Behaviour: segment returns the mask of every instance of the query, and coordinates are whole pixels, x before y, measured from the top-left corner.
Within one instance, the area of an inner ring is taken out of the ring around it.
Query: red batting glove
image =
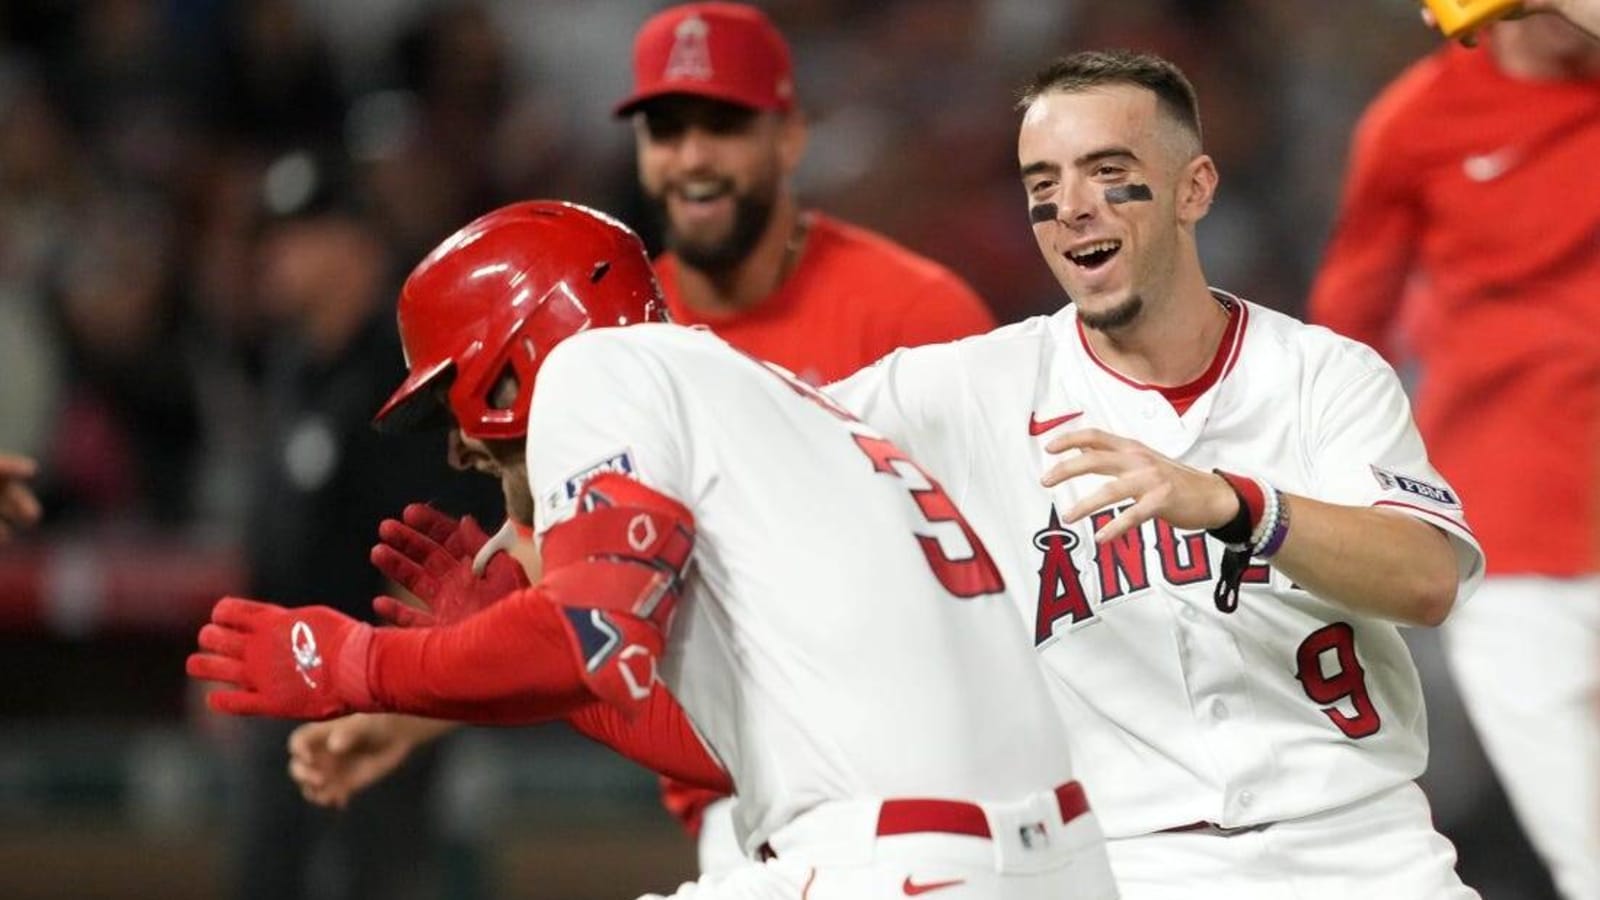
[[[510,593],[531,586],[519,563],[502,551],[491,555],[481,576],[474,572],[474,559],[490,538],[470,516],[456,519],[425,504],[410,504],[404,509],[401,520],[385,519],[379,526],[380,543],[371,548],[371,561],[383,574],[423,600],[428,609],[418,609],[386,595],[373,600],[374,611],[387,622],[402,627],[425,627],[453,624],[481,610]]]
[[[297,719],[323,719],[376,708],[368,684],[367,653],[374,629],[327,607],[287,608],[226,596],[213,607],[211,622],[199,631],[199,651],[187,659],[186,671],[191,678],[222,683],[228,688],[208,694],[208,706],[215,712]]]

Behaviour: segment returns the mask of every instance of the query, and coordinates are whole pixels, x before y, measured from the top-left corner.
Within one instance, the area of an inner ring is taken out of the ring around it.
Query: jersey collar
[[[1202,396],[1228,374],[1237,362],[1242,345],[1249,313],[1247,304],[1235,295],[1212,287],[1211,293],[1229,313],[1229,322],[1212,360],[1204,372],[1192,381],[1179,386],[1163,386],[1144,383],[1128,377],[1117,371],[1099,358],[1087,340],[1081,323],[1074,314],[1072,318],[1080,342],[1086,355],[1096,366],[1116,380],[1137,390],[1153,391],[1163,396],[1181,417]]]

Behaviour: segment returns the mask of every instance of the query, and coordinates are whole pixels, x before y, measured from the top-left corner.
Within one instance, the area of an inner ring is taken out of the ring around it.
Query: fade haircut
[[[1193,137],[1197,150],[1203,142],[1197,95],[1192,84],[1176,65],[1157,55],[1126,50],[1081,51],[1058,59],[1034,75],[1020,90],[1017,109],[1024,110],[1045,94],[1057,91],[1073,93],[1109,85],[1128,85],[1147,89],[1156,95],[1159,109],[1180,125]]]

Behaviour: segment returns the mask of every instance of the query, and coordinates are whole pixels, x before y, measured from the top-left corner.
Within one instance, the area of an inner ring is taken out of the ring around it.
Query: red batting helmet
[[[415,428],[438,417],[441,392],[462,433],[479,439],[513,439],[525,436],[532,387],[543,359],[562,340],[585,329],[663,320],[663,302],[643,245],[634,233],[611,217],[579,205],[555,201],[535,201],[512,204],[480,217],[442,242],[414,270],[403,285],[398,305],[399,328],[409,374],[374,419],[385,430]],[[507,374],[514,375],[519,388],[514,398],[497,397],[497,389]]]

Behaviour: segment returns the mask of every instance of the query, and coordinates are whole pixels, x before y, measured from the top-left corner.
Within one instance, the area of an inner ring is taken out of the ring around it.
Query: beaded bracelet
[[[1231,613],[1236,609],[1243,575],[1252,558],[1269,559],[1282,548],[1289,529],[1289,508],[1283,493],[1266,482],[1215,469],[1215,473],[1224,479],[1239,499],[1241,509],[1229,523],[1207,531],[1226,545],[1218,582],[1214,594],[1214,600],[1220,612]]]

